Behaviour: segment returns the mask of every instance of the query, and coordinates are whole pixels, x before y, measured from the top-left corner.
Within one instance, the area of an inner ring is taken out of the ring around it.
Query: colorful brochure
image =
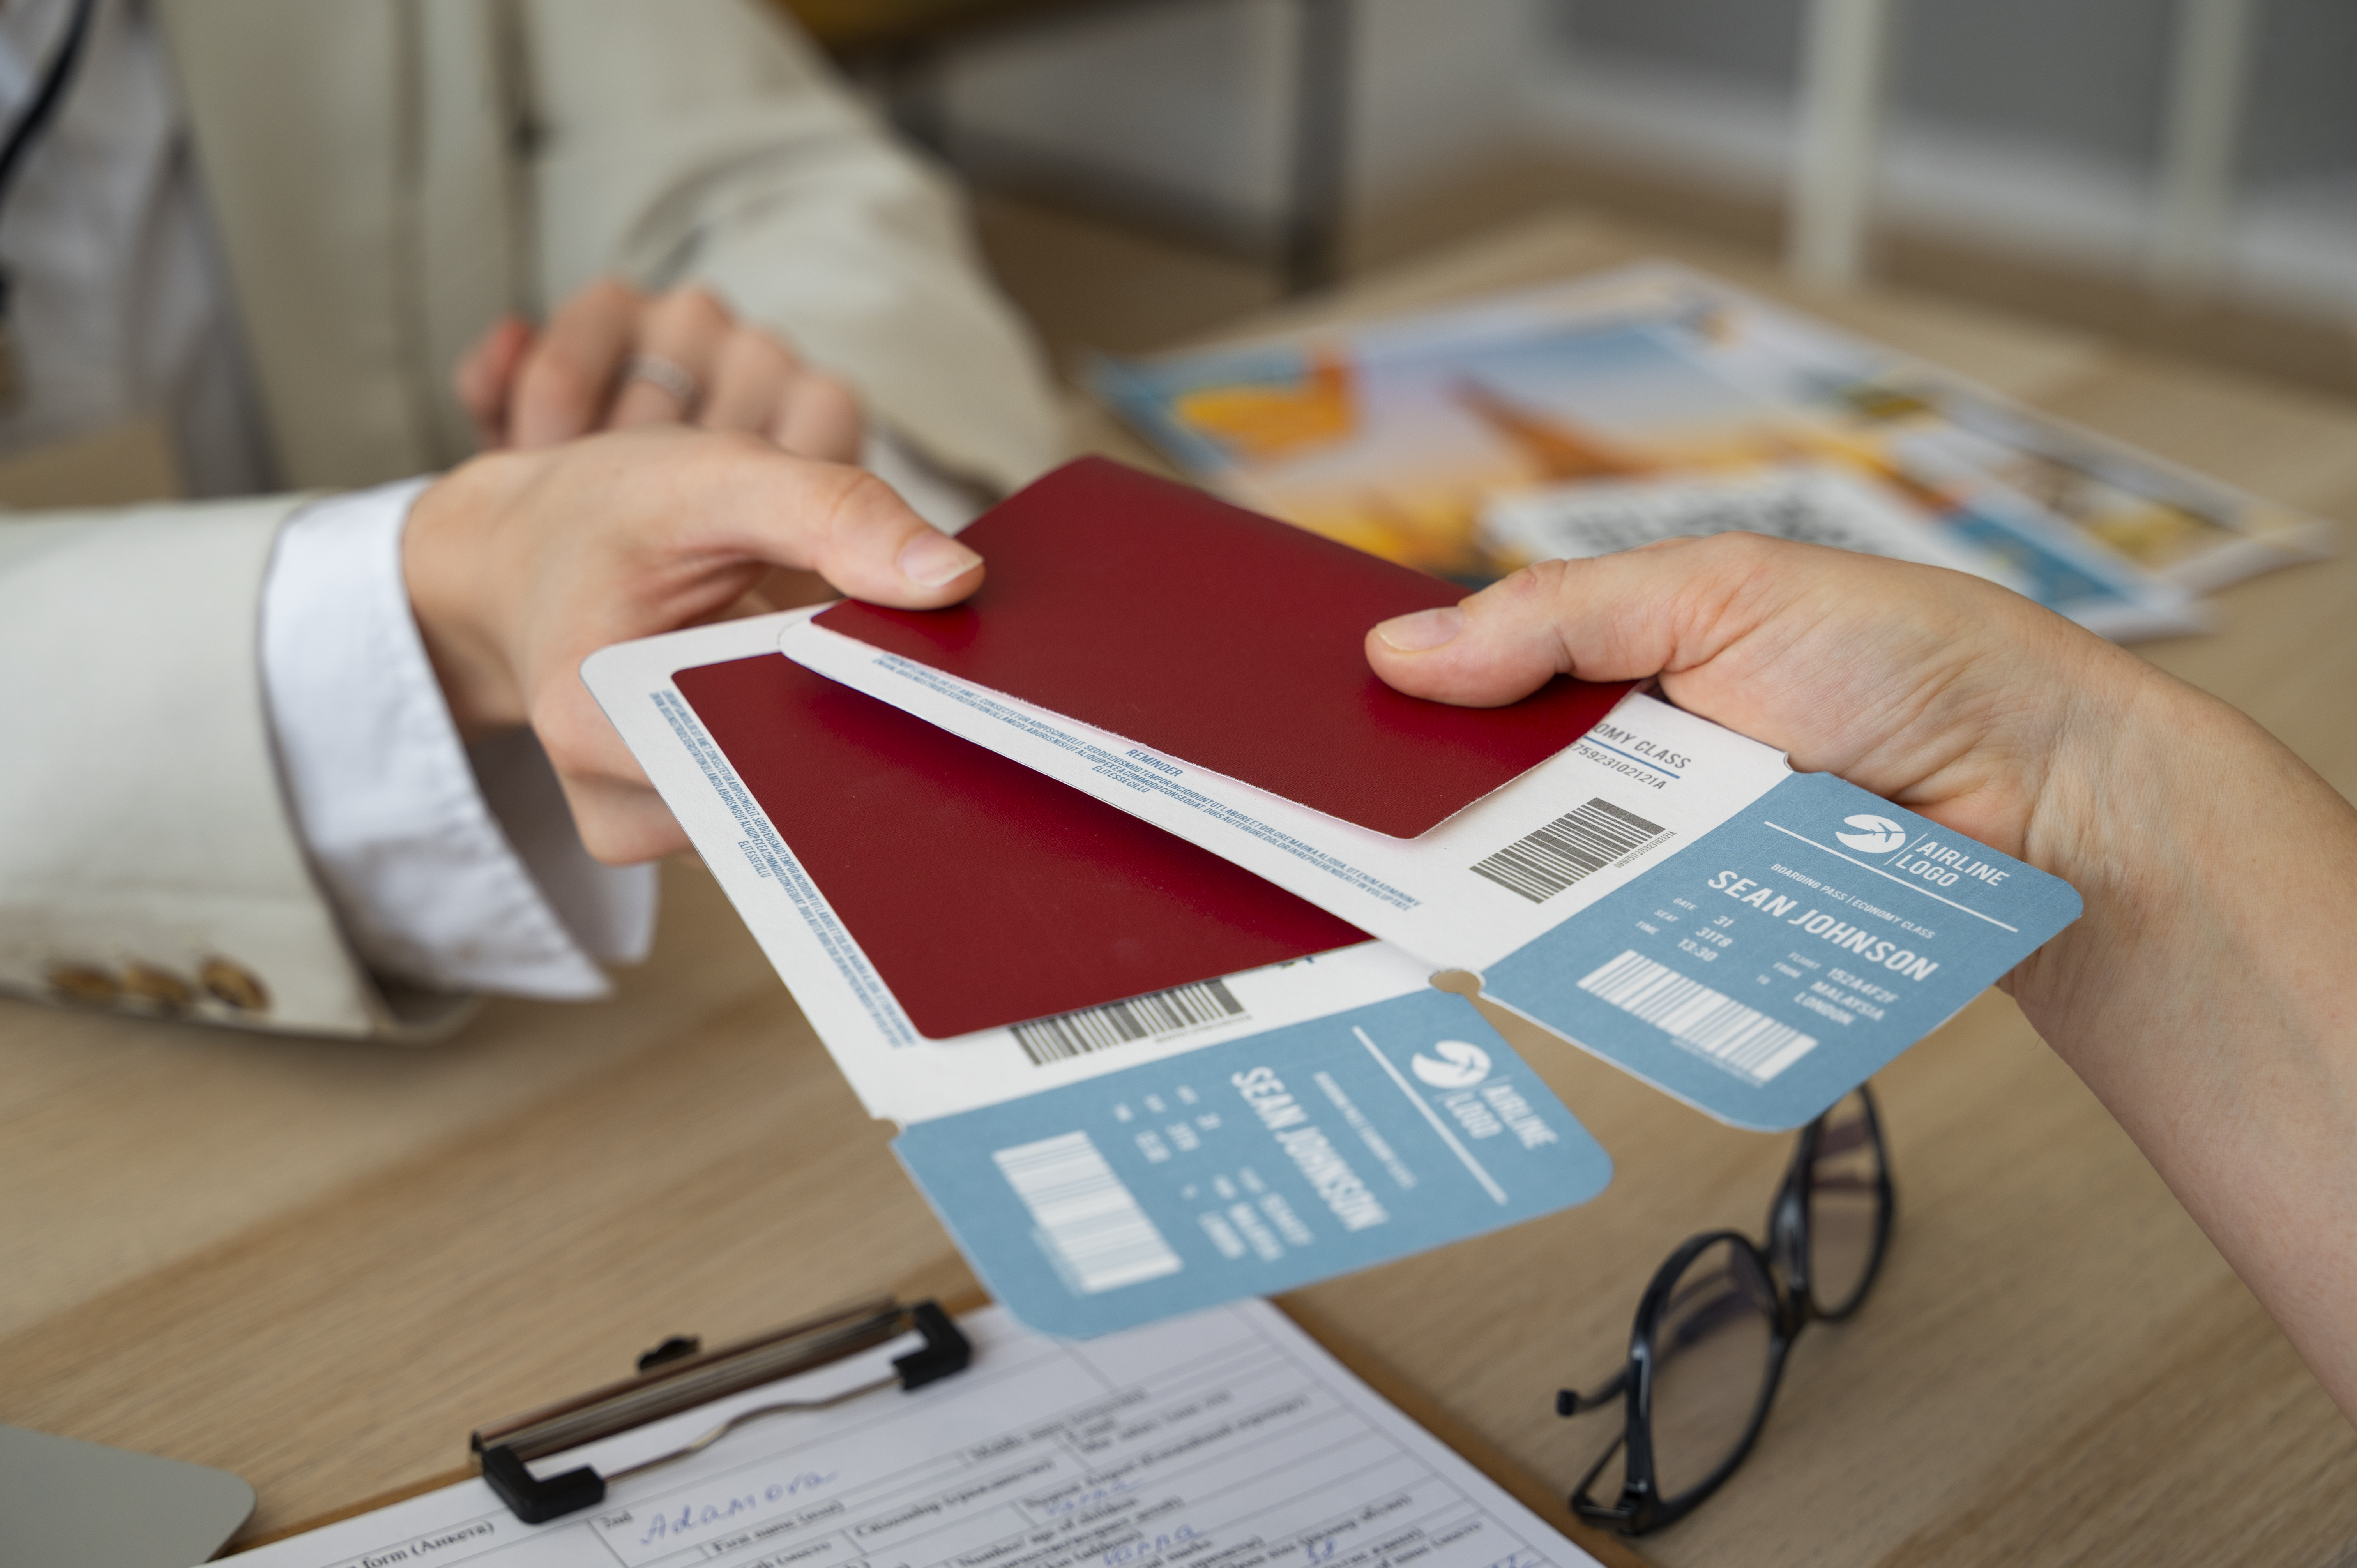
[[[1871,483],[1913,531],[2061,613],[2116,639],[2198,629],[2198,592],[2327,550],[2330,526],[2046,416],[1966,381],[1674,264],[1652,263],[1423,315],[1141,360],[1102,360],[1092,376],[1096,393],[1198,479],[1251,507],[1393,560],[1476,586],[1536,557],[1529,532],[1484,525],[1494,501],[1530,491],[1609,485],[1622,492],[1801,465],[1829,465]]]
[[[725,622],[601,650],[583,674],[870,1112],[908,1129],[895,1145],[982,1275],[1024,1321],[1063,1334],[1102,1334],[1193,1307],[1308,1283],[1586,1200],[1609,1180],[1604,1153],[1466,1000],[1433,989],[1426,966],[1260,878],[1039,775],[796,667],[777,653],[778,639],[812,611]],[[1302,1113],[1272,1119],[1257,1069],[1286,1084]]]

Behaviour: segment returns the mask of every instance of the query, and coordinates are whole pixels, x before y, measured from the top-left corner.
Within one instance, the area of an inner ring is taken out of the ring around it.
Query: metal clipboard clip
[[[637,1376],[477,1430],[469,1437],[484,1479],[523,1523],[541,1523],[603,1502],[609,1483],[696,1455],[738,1426],[774,1415],[823,1410],[895,1385],[907,1391],[967,1369],[972,1355],[969,1341],[932,1299],[907,1305],[882,1296],[708,1352],[694,1337],[675,1337],[639,1359]],[[587,1465],[544,1478],[533,1475],[527,1462],[648,1423],[745,1390],[837,1361],[913,1330],[924,1337],[922,1348],[894,1359],[892,1374],[821,1399],[779,1402],[741,1412],[686,1444],[605,1476]]]

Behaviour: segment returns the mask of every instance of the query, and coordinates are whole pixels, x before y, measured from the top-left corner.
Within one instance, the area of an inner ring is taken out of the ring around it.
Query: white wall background
[[[1001,162],[1027,153],[1068,173],[1137,180],[1168,196],[1229,210],[1244,222],[1272,220],[1286,201],[1297,14],[1290,0],[1159,0],[1021,31],[962,52],[950,68],[946,102],[956,151]],[[1521,88],[1534,48],[1547,43],[1544,6],[1531,0],[1358,0],[1353,9],[1351,175],[1354,198],[1376,202],[1448,180],[1524,131]]]
[[[1293,13],[1285,0],[1229,0],[1180,4],[1166,2],[1115,8],[1054,26],[1031,27],[963,51],[950,68],[944,98],[953,149],[961,156],[990,160],[1029,155],[1059,172],[1139,182],[1157,195],[1232,210],[1241,218],[1264,218],[1280,209],[1285,182],[1284,134],[1292,54]]]
[[[1803,0],[1355,0],[1351,156],[1353,199],[1374,207],[1462,178],[1501,146],[1555,149],[1755,195],[1780,192],[1787,173]],[[1902,7],[1891,129],[1883,152],[1878,209],[1891,220],[2133,276],[2149,230],[2176,0],[1909,0]],[[1296,13],[1289,0],[1142,0],[965,50],[951,67],[945,100],[958,155],[986,170],[1029,164],[1114,190],[1137,188],[1240,238],[1265,229],[1285,201]],[[2343,317],[2357,313],[2357,0],[2264,0],[2242,141],[2236,220],[2225,274],[2228,293],[2268,306]]]

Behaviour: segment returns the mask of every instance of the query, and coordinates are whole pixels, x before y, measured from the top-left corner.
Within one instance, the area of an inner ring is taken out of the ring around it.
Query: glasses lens
[[[1882,1152],[1866,1100],[1854,1091],[1827,1114],[1810,1174],[1807,1273],[1812,1307],[1821,1316],[1840,1316],[1856,1306],[1869,1281],[1881,1235]]]
[[[1770,1284],[1754,1251],[1724,1238],[1700,1252],[1679,1277],[1655,1335],[1651,1423],[1656,1485],[1664,1502],[1676,1499],[1709,1477],[1738,1448],[1765,1394],[1773,1337],[1774,1306]]]

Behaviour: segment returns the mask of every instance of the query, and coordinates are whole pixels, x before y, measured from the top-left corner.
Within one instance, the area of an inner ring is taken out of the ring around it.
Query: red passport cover
[[[1599,721],[1630,688],[1562,678],[1503,709],[1466,709],[1405,696],[1379,682],[1364,660],[1363,636],[1379,620],[1459,600],[1463,588],[1107,460],[1086,457],[1058,469],[983,515],[961,537],[987,561],[985,585],[963,605],[926,612],[846,602],[818,616],[816,624],[1391,836],[1415,837],[1565,747]]]
[[[1019,765],[771,654],[678,671],[673,682],[921,1034],[935,1039],[1071,1011],[1368,940],[1357,929],[1200,848]]]

